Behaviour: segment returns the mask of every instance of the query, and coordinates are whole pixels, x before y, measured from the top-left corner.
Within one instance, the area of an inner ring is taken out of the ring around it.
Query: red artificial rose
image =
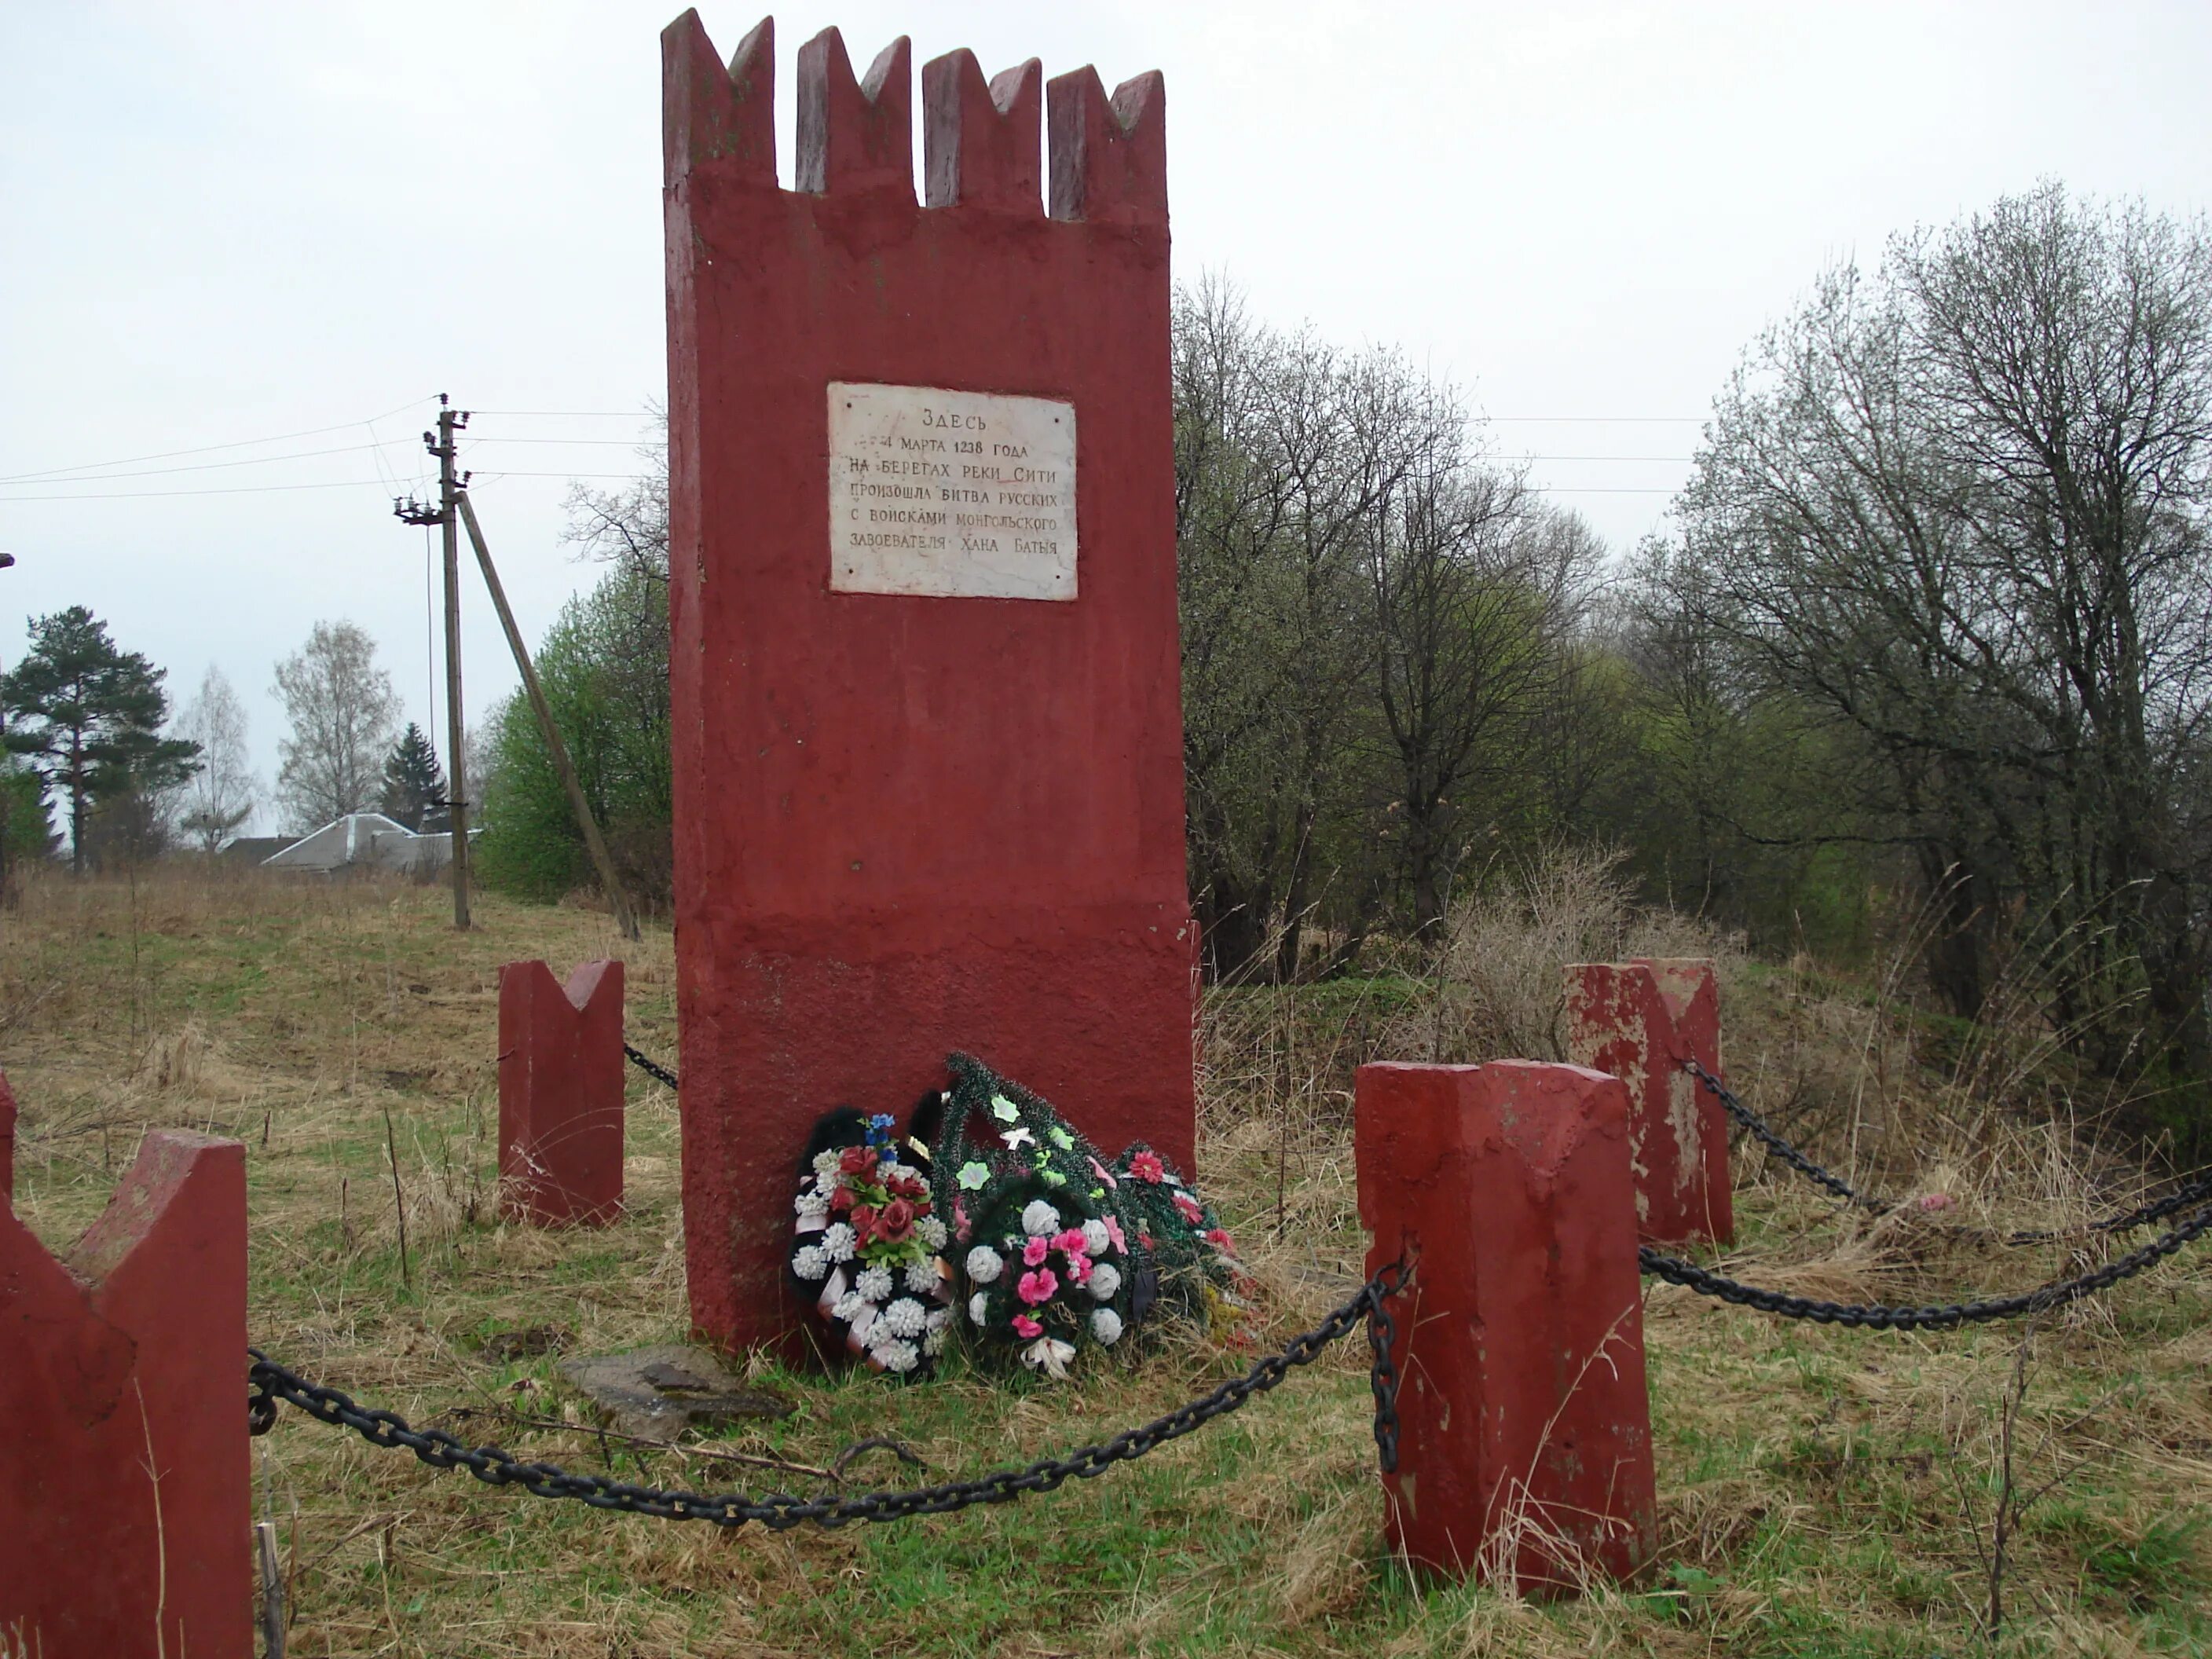
[[[865,1175],[872,1170],[878,1160],[878,1155],[874,1149],[866,1147],[848,1147],[840,1157],[840,1168],[842,1172],[848,1175]]]
[[[834,1212],[841,1214],[852,1209],[856,1201],[854,1196],[850,1188],[841,1185],[834,1191],[830,1200],[830,1208]]]
[[[915,1214],[913,1207],[903,1197],[893,1200],[884,1207],[878,1220],[878,1231],[883,1241],[892,1243],[902,1243],[913,1235]]]
[[[861,1205],[854,1207],[851,1212],[849,1219],[858,1238],[865,1243],[878,1224],[878,1213],[872,1206]]]

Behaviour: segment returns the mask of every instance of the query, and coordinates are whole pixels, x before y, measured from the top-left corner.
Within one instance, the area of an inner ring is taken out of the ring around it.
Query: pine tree
[[[32,621],[30,649],[14,670],[0,678],[0,703],[9,718],[5,749],[27,758],[67,805],[73,871],[84,867],[88,823],[97,807],[136,794],[149,800],[190,777],[198,765],[198,744],[160,735],[168,711],[162,683],[167,675],[141,653],[118,651],[103,623],[82,605]]]
[[[385,815],[420,833],[446,828],[450,816],[444,805],[447,785],[430,740],[416,724],[410,721],[385,763],[383,790],[380,809]]]

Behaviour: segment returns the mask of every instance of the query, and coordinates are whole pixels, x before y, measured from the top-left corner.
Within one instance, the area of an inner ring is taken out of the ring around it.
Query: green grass
[[[1363,1346],[1355,1340],[1233,1417],[1134,1465],[1018,1504],[887,1526],[772,1534],[605,1516],[432,1471],[290,1413],[257,1449],[293,1577],[295,1653],[439,1655],[1655,1655],[1890,1656],[2212,1652],[2211,1287],[2199,1252],[2039,1330],[2014,1452],[2017,1488],[2043,1487],[2013,1543],[2004,1637],[1983,1639],[1989,1522],[2000,1488],[1996,1436],[2022,1333],[2012,1327],[1921,1337],[1792,1326],[1661,1288],[1647,1302],[1649,1370],[1661,1496],[1661,1553],[1643,1582],[1553,1604],[1412,1577],[1383,1551]],[[17,1204],[58,1244],[95,1216],[144,1125],[181,1122],[240,1135],[249,1146],[252,1331],[277,1356],[368,1401],[517,1452],[649,1483],[718,1487],[763,1474],[599,1443],[548,1355],[501,1360],[488,1336],[550,1324],[591,1353],[684,1334],[677,1121],[669,1094],[638,1076],[629,1084],[630,1213],[605,1232],[563,1236],[501,1226],[489,1213],[495,967],[504,958],[543,955],[559,970],[618,945],[603,916],[484,900],[477,933],[456,939],[434,890],[55,886],[5,920],[0,1000],[23,1117]],[[1249,1355],[1184,1335],[1133,1366],[1095,1366],[1073,1385],[981,1378],[957,1364],[923,1387],[753,1367],[797,1412],[711,1443],[821,1466],[859,1439],[892,1435],[927,1461],[930,1482],[1060,1452],[1151,1417],[1247,1364]],[[1358,1249],[1342,1125],[1316,1116],[1285,1162],[1288,1238],[1273,1242],[1279,1123],[1214,1098],[1201,1171],[1261,1272],[1263,1344],[1306,1327],[1330,1294],[1287,1270],[1299,1258],[1346,1267]],[[1960,1247],[1889,1244],[1795,1184],[1745,1188],[1734,1265],[1750,1278],[1818,1272],[1940,1291],[1955,1278],[2024,1283],[2065,1264],[2056,1252],[1987,1261]],[[632,1040],[673,1059],[672,974],[665,932],[629,949]],[[390,1112],[408,1205],[410,1285],[402,1284],[385,1123]],[[915,1473],[874,1453],[854,1479],[906,1482]],[[1352,989],[1322,988],[1316,1022],[1341,1022]],[[1773,994],[1803,1006],[1804,986],[1769,969]]]

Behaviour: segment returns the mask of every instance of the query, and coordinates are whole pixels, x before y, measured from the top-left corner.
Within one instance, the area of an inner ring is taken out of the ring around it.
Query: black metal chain
[[[538,1497],[577,1500],[594,1508],[736,1528],[753,1521],[779,1531],[809,1522],[832,1528],[856,1521],[879,1522],[1006,1501],[1103,1474],[1116,1462],[1133,1460],[1241,1407],[1254,1395],[1266,1392],[1364,1322],[1374,1349],[1371,1382],[1376,1401],[1375,1437],[1386,1471],[1395,1468],[1397,1435],[1395,1325],[1384,1305],[1407,1281],[1401,1263],[1383,1268],[1317,1327],[1205,1395],[1152,1421],[1069,1455],[932,1487],[845,1497],[799,1498],[788,1493],[704,1495],[687,1491],[641,1486],[517,1459],[496,1446],[468,1447],[440,1429],[416,1430],[391,1412],[362,1407],[341,1391],[314,1384],[252,1349],[248,1407],[250,1431],[265,1434],[274,1423],[279,1401],[290,1404],[324,1423],[353,1430],[378,1447],[409,1449],[423,1463],[440,1468],[463,1468],[487,1485],[516,1486]]]
[[[1815,1163],[1778,1133],[1698,1060],[1692,1057],[1682,1063],[1721,1103],[1730,1116],[1784,1162],[1838,1195],[1876,1214],[1888,1213],[1899,1207],[1895,1203],[1866,1196]],[[2063,1229],[2018,1231],[2004,1235],[2000,1242],[2015,1247],[2136,1230],[2212,1199],[2212,1171],[2191,1179],[2165,1197],[2124,1212]]]
[[[678,1087],[678,1073],[661,1065],[633,1046],[625,1042],[623,1051],[629,1061],[673,1091]]]
[[[2007,1236],[2007,1243],[2019,1245],[2063,1241],[2091,1235],[2133,1231],[2172,1215],[2196,1203],[2212,1200],[2212,1173],[2191,1180],[2166,1197],[2144,1204],[2136,1209],[2065,1229],[2014,1231]]]
[[[1887,1213],[1894,1206],[1861,1194],[1849,1183],[1820,1165],[1778,1133],[1694,1057],[1682,1063],[1721,1103],[1732,1118],[1782,1161],[1838,1196],[1875,1213]]]
[[[1717,1299],[1790,1318],[1875,1329],[1943,1329],[2039,1313],[2080,1300],[2142,1272],[2212,1230],[2212,1204],[2207,1204],[2180,1225],[2125,1256],[2075,1278],[2050,1282],[2027,1291],[2008,1297],[1943,1305],[1892,1307],[1880,1304],[1846,1304],[1808,1298],[1745,1284],[1648,1246],[1639,1247],[1639,1263],[1644,1272]]]

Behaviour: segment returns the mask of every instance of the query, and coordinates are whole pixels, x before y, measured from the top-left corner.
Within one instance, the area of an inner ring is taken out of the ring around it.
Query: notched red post
[[[1413,1286],[1395,1299],[1400,1431],[1397,1471],[1384,1476],[1388,1541],[1418,1565],[1443,1573],[1516,1582],[1523,1591],[1556,1593],[1578,1588],[1593,1572],[1626,1578],[1649,1560],[1656,1541],[1656,1498],[1626,1141],[1628,1098],[1618,1079],[1577,1067],[1509,1060],[1480,1066],[1367,1065],[1358,1073],[1355,1130],[1359,1213],[1371,1237],[1369,1273],[1403,1256],[1417,1264]]]
[[[800,48],[798,59],[798,126],[795,185],[799,191],[817,194],[897,193],[912,202],[912,79],[909,40],[902,35],[877,56],[863,81],[856,82],[838,29],[826,28]]]
[[[1167,222],[1164,84],[1159,71],[1148,72],[1119,86],[1109,102],[1093,67],[1088,66],[1054,78],[1047,86],[1050,161],[1050,217],[1107,224],[1162,226]]]
[[[0,1075],[0,1201],[8,1199],[12,1194],[17,1109],[15,1099],[4,1075]]]
[[[564,988],[541,960],[503,965],[499,988],[500,1210],[505,1218],[539,1225],[607,1225],[622,1213],[623,1127],[623,963],[601,960],[580,966]]]
[[[1013,213],[1040,215],[1042,80],[1040,62],[1033,58],[986,82],[973,52],[963,48],[928,62],[922,71],[926,201],[932,209],[960,204]]]
[[[725,176],[772,189],[775,186],[774,32],[772,18],[763,19],[744,38],[726,67],[695,10],[688,10],[663,31],[664,179],[672,187],[696,168],[712,165]]]
[[[1620,1077],[1627,1086],[1631,1103],[1630,1139],[1639,1235],[1650,1243],[1729,1242],[1734,1234],[1727,1120],[1723,1106],[1685,1066],[1692,1060],[1718,1075],[1721,1070],[1717,977],[1711,960],[1692,958],[1570,964],[1566,972],[1567,1056],[1571,1061]]]
[[[0,1197],[0,1650],[61,1659],[187,1654],[215,1659],[246,1659],[251,1650],[249,1454],[245,1410],[246,1218],[243,1145],[182,1132],[152,1131],[101,1217],[62,1261],[52,1255]]]

